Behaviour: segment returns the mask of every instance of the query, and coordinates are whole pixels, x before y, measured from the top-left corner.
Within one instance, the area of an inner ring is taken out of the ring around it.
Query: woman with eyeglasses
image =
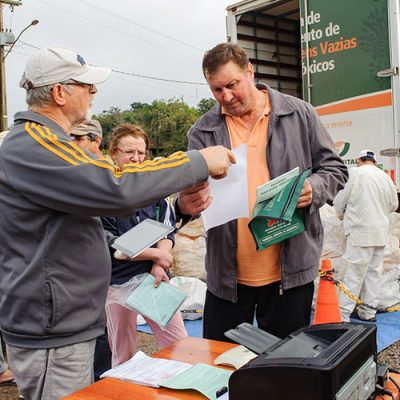
[[[171,250],[174,243],[174,234],[169,234],[166,238],[161,240],[150,248],[145,250],[135,258],[127,260],[117,260],[113,255],[115,250],[110,247],[110,252],[112,257],[112,270],[111,285],[109,289],[109,297],[121,285],[136,275],[148,272],[154,276],[156,286],[162,281],[169,282],[168,271],[173,261]],[[112,367],[116,366],[129,359],[136,353],[136,325],[137,313],[132,310],[118,304],[110,304],[107,311],[107,326],[112,354]],[[124,124],[116,128],[109,143],[108,149],[109,155],[120,169],[127,164],[142,164],[148,157],[149,141],[148,134],[138,125]],[[168,224],[175,225],[175,216],[168,200],[164,199],[150,206],[139,210],[133,215],[124,218],[110,217],[102,218],[109,247],[115,239],[145,219],[149,218]],[[153,320],[145,318],[156,337],[159,347],[163,348],[187,336],[186,331],[179,309],[163,331]]]

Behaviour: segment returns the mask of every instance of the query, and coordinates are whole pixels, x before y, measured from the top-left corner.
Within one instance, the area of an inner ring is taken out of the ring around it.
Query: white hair
[[[54,84],[49,84],[51,85],[47,85],[35,88],[30,88],[26,87],[26,101],[29,107],[30,106],[43,107],[49,105],[51,101],[52,97],[52,91]],[[64,86],[64,87],[68,94],[70,94],[71,86],[68,85],[68,83],[74,83],[74,80],[69,80],[67,81],[61,82]],[[26,81],[25,73],[22,77],[21,82]]]

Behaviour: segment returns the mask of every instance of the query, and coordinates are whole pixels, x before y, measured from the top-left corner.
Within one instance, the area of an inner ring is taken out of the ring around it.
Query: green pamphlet
[[[156,288],[154,286],[154,278],[152,275],[148,274],[134,290],[126,300],[126,304],[142,315],[143,315],[151,319],[164,328],[182,304],[186,297],[185,293],[179,289],[167,283],[163,282]]]
[[[258,214],[264,206],[266,201],[272,198],[282,190],[292,178],[299,176],[299,168],[297,167],[275,178],[264,184],[257,187],[256,192],[256,203],[253,209],[252,213],[252,217]]]
[[[191,368],[187,369],[179,374],[174,376],[167,380],[160,383],[160,386],[166,387],[172,389],[193,389],[198,391],[209,399],[216,400],[216,392],[224,387],[228,387],[229,378],[233,371],[228,371],[223,369],[200,363],[192,366]]]
[[[272,183],[276,193],[265,200],[257,203],[253,211],[253,217],[249,224],[249,228],[256,243],[256,247],[258,251],[262,250],[274,244],[296,235],[304,231],[304,210],[295,208],[305,180],[311,174],[311,169],[306,170],[302,174],[298,175],[298,170],[295,169],[265,184],[264,192],[268,192],[268,184]],[[279,179],[279,191],[276,190],[277,186],[275,182]]]

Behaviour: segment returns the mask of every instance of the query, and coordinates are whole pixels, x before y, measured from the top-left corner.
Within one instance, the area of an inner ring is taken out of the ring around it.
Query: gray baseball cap
[[[87,64],[82,56],[73,50],[58,48],[44,48],[30,58],[27,62],[23,76],[20,82],[20,86],[26,89],[30,89],[53,84],[65,81],[72,79],[85,84],[98,84],[104,82],[109,76],[111,72],[111,68],[95,67]]]
[[[97,120],[90,120],[79,125],[71,131],[71,135],[79,136],[83,136],[88,134],[90,133],[94,134],[99,137],[102,138],[102,128],[100,124]]]

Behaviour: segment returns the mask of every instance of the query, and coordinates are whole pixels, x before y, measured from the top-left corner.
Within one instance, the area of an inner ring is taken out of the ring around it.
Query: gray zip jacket
[[[37,113],[24,112],[16,114],[16,125],[9,133],[0,148],[0,277],[0,323],[6,342],[14,346],[28,348],[54,348],[93,339],[104,332],[105,318],[104,305],[111,274],[111,263],[108,250],[99,216],[125,216],[133,214],[136,208],[141,208],[184,188],[205,180],[208,176],[207,164],[199,152],[177,153],[169,158],[138,165],[131,165],[122,171],[116,169],[108,160],[100,160],[76,146],[61,128],[53,121]]]
[[[323,230],[319,215],[319,208],[327,202],[332,202],[337,192],[344,186],[348,176],[347,169],[336,152],[334,144],[311,105],[297,98],[282,94],[265,85],[257,84],[258,89],[268,90],[271,107],[268,129],[268,142],[266,150],[266,157],[271,179],[299,166],[301,172],[312,167],[312,174],[308,179],[313,189],[313,200],[311,206],[305,209],[305,232],[284,241],[281,254],[281,282],[282,290],[310,283],[317,276],[323,239]],[[208,230],[206,259],[207,287],[215,296],[235,302],[237,301],[237,224],[235,219],[223,225]],[[228,129],[220,106],[216,105],[198,120],[189,131],[189,149],[198,149],[219,144],[231,149]]]

